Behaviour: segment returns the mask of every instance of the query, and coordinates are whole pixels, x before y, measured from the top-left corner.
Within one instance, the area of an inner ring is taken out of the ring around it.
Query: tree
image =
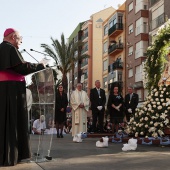
[[[83,46],[83,42],[79,41],[75,43],[73,41],[68,43],[66,41],[65,43],[65,38],[63,32],[61,35],[61,43],[58,39],[54,40],[51,36],[52,43],[52,47],[46,44],[41,44],[41,47],[43,47],[45,52],[51,57],[54,59],[57,65],[57,68],[61,71],[62,75],[62,83],[65,91],[67,92],[68,88],[68,84],[67,73],[68,73],[73,69],[76,62],[80,61],[85,58],[88,58],[89,56],[87,54],[74,56],[75,52],[79,49],[79,47]]]

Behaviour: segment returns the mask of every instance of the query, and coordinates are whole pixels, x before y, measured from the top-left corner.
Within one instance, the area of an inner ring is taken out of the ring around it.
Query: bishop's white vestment
[[[72,107],[72,136],[74,136],[79,133],[82,132],[87,132],[87,113],[89,110],[89,99],[86,92],[82,90],[80,91],[76,89],[76,90],[72,92],[70,100],[70,103]],[[84,103],[84,108],[81,108],[78,106],[82,103]]]

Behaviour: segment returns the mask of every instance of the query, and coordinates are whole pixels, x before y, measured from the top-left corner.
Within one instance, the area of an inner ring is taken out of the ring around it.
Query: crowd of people
[[[26,90],[25,75],[36,72],[45,68],[44,63],[39,63],[37,64],[24,61],[22,56],[18,49],[22,42],[22,38],[17,30],[9,28],[4,31],[4,37],[3,41],[0,45],[0,106],[1,110],[0,129],[0,166],[14,166],[23,159],[30,158],[31,154],[30,152],[28,122],[28,113],[31,108],[27,108],[26,95]],[[71,93],[70,102],[72,116],[71,120],[66,117],[66,113],[68,104],[68,100],[67,95],[64,91],[62,85],[59,85],[55,97],[56,97],[55,108],[55,118],[48,121],[48,128],[56,128],[57,134],[57,138],[63,138],[63,132],[65,126],[65,131],[69,133],[71,131],[73,136],[81,132],[98,132],[102,133],[108,131],[113,133],[118,130],[120,123],[123,123],[125,117],[127,122],[134,113],[138,103],[138,95],[134,93],[132,87],[128,87],[128,94],[123,98],[119,91],[118,87],[115,86],[110,92],[108,101],[106,106],[106,98],[105,91],[101,87],[100,80],[95,80],[95,88],[91,89],[89,98],[87,94],[82,88],[82,84],[78,83],[75,90]],[[40,115],[40,117],[33,122],[32,130],[34,134],[42,135],[47,128],[44,115]],[[104,125],[104,116],[106,111],[106,107],[110,116],[109,120]],[[92,112],[92,118],[86,118],[90,108]]]

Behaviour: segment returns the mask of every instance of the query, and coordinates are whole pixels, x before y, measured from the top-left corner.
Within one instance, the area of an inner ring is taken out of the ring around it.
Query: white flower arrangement
[[[154,127],[152,127],[147,131],[151,132],[155,132],[156,128]]]
[[[149,120],[148,119],[148,117],[145,117],[145,121]]]
[[[162,106],[158,106],[158,110],[161,110],[162,108]]]
[[[163,131],[159,129],[158,132],[158,133],[161,137],[165,134],[164,133]]]
[[[161,102],[164,102],[164,99],[161,99]]]
[[[157,105],[160,105],[160,102],[157,102]]]
[[[170,97],[168,96],[170,93],[170,85],[166,87],[164,84],[163,86],[155,88],[151,91],[151,94],[146,97],[146,101],[143,103],[143,107],[141,108],[137,108],[135,112],[134,117],[130,119],[130,123],[127,125],[133,127],[129,129],[131,129],[131,133],[136,137],[141,136],[139,135],[144,135],[145,137],[152,136],[156,138],[156,137],[164,135],[163,134],[163,130],[164,128],[169,126],[170,125],[170,121],[168,116],[170,116],[170,105],[166,103],[169,101],[169,103],[170,103]]]
[[[144,135],[144,132],[140,132],[140,135]]]
[[[165,119],[167,116],[165,113],[161,113],[160,119],[161,118],[165,120]]]
[[[148,128],[148,125],[146,123],[145,128]]]
[[[156,123],[155,121],[154,126],[157,127],[158,125],[157,121]]]

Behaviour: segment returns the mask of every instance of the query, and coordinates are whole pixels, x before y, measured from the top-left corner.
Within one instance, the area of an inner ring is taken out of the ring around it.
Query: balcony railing
[[[88,32],[86,32],[82,37],[82,41],[86,38],[88,37]]]
[[[85,61],[81,63],[81,67],[85,67],[83,66],[88,65],[88,61]]]
[[[83,48],[81,52],[81,54],[86,53],[84,52],[88,51],[88,46],[87,46]]]
[[[118,69],[122,69],[123,67],[123,62],[122,62],[118,60],[116,61],[110,65],[108,67],[108,72],[114,71],[114,70]]]
[[[165,23],[165,17],[164,13],[162,14],[152,21],[151,22],[150,27],[151,32],[152,30],[157,28]]]
[[[117,44],[110,45],[108,49],[108,54],[118,49],[123,49],[123,43],[115,43]]]
[[[117,30],[123,30],[123,23],[117,23],[111,27],[108,31],[109,35],[110,35]]]
[[[149,0],[150,6],[150,7],[157,3],[157,2],[161,0]]]

